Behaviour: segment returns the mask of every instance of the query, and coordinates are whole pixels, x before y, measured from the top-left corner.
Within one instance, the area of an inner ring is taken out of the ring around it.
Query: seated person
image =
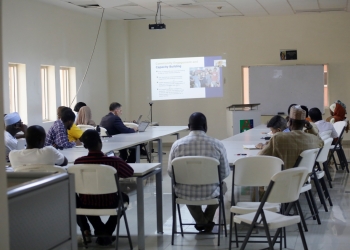
[[[77,159],[73,164],[102,164],[114,167],[117,171],[119,177],[126,178],[133,176],[134,171],[128,164],[118,157],[107,157],[101,152],[102,146],[102,142],[98,133],[96,130],[86,130],[82,136],[82,140],[84,143],[84,147],[89,150],[88,155]],[[118,206],[119,198],[118,193],[110,193],[112,194],[96,195],[88,195],[80,194],[77,200],[77,207],[88,208],[115,208]],[[94,228],[95,235],[108,235],[112,236],[112,234],[115,230],[117,223],[117,216],[110,216],[107,222],[104,224],[99,216],[86,216]],[[78,223],[85,235],[89,236],[90,232],[90,228],[85,216],[79,216]],[[96,241],[99,245],[108,245],[112,242],[110,237],[98,237]],[[123,202],[129,203],[129,198],[126,194],[122,193]]]
[[[291,104],[288,108],[286,120],[288,123],[289,119],[289,115],[291,107],[295,106],[296,105],[298,104]]]
[[[282,117],[278,115],[272,117],[268,123],[267,122],[267,127],[270,128],[271,132],[273,135],[277,133],[278,132],[290,132],[289,128],[287,126],[287,121]],[[256,145],[256,149],[257,148],[261,149],[269,142],[266,142],[266,144],[260,143]]]
[[[81,107],[88,106],[83,102],[79,102],[75,105],[74,110],[74,111],[78,113],[80,111]]]
[[[304,111],[305,109],[306,115],[306,119],[305,120],[309,122],[311,122],[311,119],[309,117],[309,111],[307,107],[308,106],[302,105],[301,106],[301,107]]]
[[[19,115],[17,112],[13,112],[4,116],[5,129],[4,134],[5,148],[6,162],[9,162],[9,155],[10,151],[19,149],[17,147],[18,142],[17,139],[22,138],[26,135],[27,127],[27,125],[23,124]],[[23,135],[18,135],[16,134],[23,131]]]
[[[305,119],[306,117],[306,113],[299,105],[291,107],[289,118],[290,127],[291,132],[287,133],[277,133],[271,138],[269,142],[259,153],[261,155],[265,155],[274,156],[279,158],[283,160],[284,164],[284,169],[293,168],[301,152],[305,150],[318,148],[322,148],[324,143],[321,138],[316,135],[302,132],[306,123]],[[308,127],[308,129],[312,129],[312,127]]]
[[[35,124],[34,126],[30,126],[27,130],[26,136],[27,148],[22,150],[14,150],[10,152],[9,157],[11,165],[14,170],[19,167],[23,167],[33,165],[56,165],[63,166],[67,165],[68,161],[58,150],[51,146],[44,147],[46,136],[44,128]]]
[[[330,137],[336,139],[334,138],[338,138],[338,134],[335,129],[333,125],[329,122],[327,122],[322,119],[322,115],[321,111],[317,108],[313,108],[309,110],[309,115],[312,121],[317,127],[320,133],[331,130],[332,132],[330,136]]]
[[[79,140],[75,142],[69,142],[67,134],[67,130],[71,128],[75,121],[75,115],[71,109],[65,109],[67,110],[63,110],[62,114],[60,115],[60,119],[56,120],[49,130],[47,134],[45,145],[46,146],[52,146],[58,149],[72,148],[76,146],[77,145],[81,145],[81,142]]]
[[[87,106],[84,106],[80,108],[77,119],[76,120],[76,125],[90,125],[95,127],[96,125],[96,124],[92,119],[91,109]]]
[[[103,117],[100,123],[100,126],[106,129],[109,135],[113,135],[125,133],[134,133],[138,130],[126,127],[122,121],[120,117],[122,113],[122,105],[116,102],[110,104],[109,110],[110,110],[109,114]],[[136,152],[135,148],[130,148],[128,149],[124,149],[119,151],[120,153],[120,157],[127,162],[132,163],[136,162]],[[129,150],[129,155],[128,153]]]
[[[79,127],[78,128],[74,122],[72,126],[68,131],[67,129],[68,138],[69,142],[74,142],[79,141],[80,137],[82,136],[83,132]],[[59,106],[57,110],[57,118],[60,119],[62,112],[63,112],[68,109],[72,111],[70,108],[63,106]]]
[[[189,119],[189,127],[190,131],[189,135],[174,142],[169,154],[168,171],[169,176],[172,177],[172,167],[171,163],[173,159],[185,156],[201,156],[212,157],[220,161],[220,174],[223,181],[230,173],[230,168],[228,162],[225,148],[220,141],[207,135],[206,136],[207,126],[206,118],[203,113],[196,112],[191,115]],[[219,196],[219,185],[182,185],[178,184],[175,188],[176,195],[180,198],[192,200],[196,200],[212,198]],[[201,206],[191,205],[187,205],[188,208],[192,216],[196,222],[195,228],[199,231],[211,232],[214,226],[213,218],[218,207],[218,203],[214,205],[208,205],[203,213]],[[227,190],[223,190],[224,193]]]
[[[331,116],[326,119],[327,122],[335,123],[339,121],[344,121],[347,119],[346,116],[347,113],[345,104],[339,100],[338,100],[330,106],[330,112]],[[345,129],[346,133],[348,133],[349,129],[349,121],[347,121],[347,125]]]

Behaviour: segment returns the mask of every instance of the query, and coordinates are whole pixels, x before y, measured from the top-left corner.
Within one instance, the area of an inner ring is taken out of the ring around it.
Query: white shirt
[[[18,150],[14,150],[10,152],[9,157],[13,169],[20,167],[32,165],[59,165],[63,164],[65,158],[64,157],[58,150],[51,146],[46,146],[48,147],[41,148]]]
[[[329,122],[323,121],[325,120],[321,120],[316,122],[315,123],[319,131],[319,133],[325,132],[326,131],[331,130],[332,132],[330,136],[332,138],[338,138],[338,135],[333,125]]]
[[[4,134],[5,147],[6,155],[6,161],[9,162],[9,155],[10,151],[19,149],[17,147],[18,140],[14,137],[8,132],[5,129]]]

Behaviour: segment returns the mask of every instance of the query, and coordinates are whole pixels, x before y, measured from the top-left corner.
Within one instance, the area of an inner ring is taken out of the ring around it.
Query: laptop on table
[[[140,123],[138,129],[139,132],[144,132],[150,123],[148,122],[144,122],[144,121]]]

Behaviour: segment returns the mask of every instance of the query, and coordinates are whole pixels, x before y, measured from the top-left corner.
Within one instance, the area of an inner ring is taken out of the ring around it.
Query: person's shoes
[[[85,238],[86,242],[87,243],[91,243],[92,241],[91,237],[91,233],[90,230],[85,230],[84,233]]]
[[[206,226],[204,230],[204,232],[209,233],[210,231],[211,233],[213,229],[215,225],[215,223],[214,222],[209,222]]]
[[[110,237],[97,237],[96,241],[96,245],[97,244],[100,246],[107,246],[111,245],[112,241],[111,241]]]
[[[205,230],[206,226],[207,225],[194,225],[195,229],[200,232],[204,230]]]

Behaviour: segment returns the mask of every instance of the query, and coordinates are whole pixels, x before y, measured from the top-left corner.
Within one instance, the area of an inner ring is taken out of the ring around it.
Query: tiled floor
[[[316,202],[319,206],[321,220],[322,224],[318,225],[316,221],[308,218],[307,223],[309,231],[305,233],[307,243],[310,250],[339,250],[350,249],[350,186],[349,175],[342,170],[336,171],[332,168],[330,169],[333,179],[333,188],[329,190],[333,203],[333,207],[329,207],[328,203],[329,212],[325,212],[319,201],[318,196],[315,194]],[[217,246],[217,235],[203,235],[197,234],[181,236],[179,235],[175,236],[175,243],[173,247],[171,244],[171,228],[172,224],[171,207],[171,192],[170,179],[167,173],[167,165],[169,148],[164,148],[165,155],[163,157],[163,208],[164,234],[156,234],[155,180],[151,178],[145,182],[145,217],[146,249],[159,249],[172,250],[179,249],[186,250],[199,249],[203,250],[216,249],[228,249],[229,243],[229,238],[221,237],[221,246]],[[137,242],[136,205],[136,185],[132,182],[123,184],[124,189],[128,192],[131,202],[127,213],[134,249],[138,249]],[[293,249],[298,250],[303,249],[299,234],[296,226],[287,228],[287,249]],[[225,205],[227,226],[229,226],[229,218],[230,197],[231,193],[228,191],[225,196]],[[246,249],[261,249],[267,247],[267,244],[257,243],[247,245]],[[192,221],[192,218],[185,206],[181,208],[183,220]],[[119,249],[128,249],[128,240],[122,237],[119,241]],[[302,196],[301,201],[302,208],[307,217],[310,213],[306,201]],[[106,247],[99,247],[94,243],[90,243],[88,249],[114,249],[114,246]],[[346,155],[350,158],[350,146],[346,146],[345,151]],[[231,175],[226,180],[227,186],[231,187]],[[124,223],[121,223],[121,234],[125,234],[125,228]],[[186,230],[194,231],[193,226],[188,226]],[[81,242],[78,249],[83,249]],[[279,249],[279,245],[276,244],[275,249]],[[76,231],[80,234],[79,230]]]

